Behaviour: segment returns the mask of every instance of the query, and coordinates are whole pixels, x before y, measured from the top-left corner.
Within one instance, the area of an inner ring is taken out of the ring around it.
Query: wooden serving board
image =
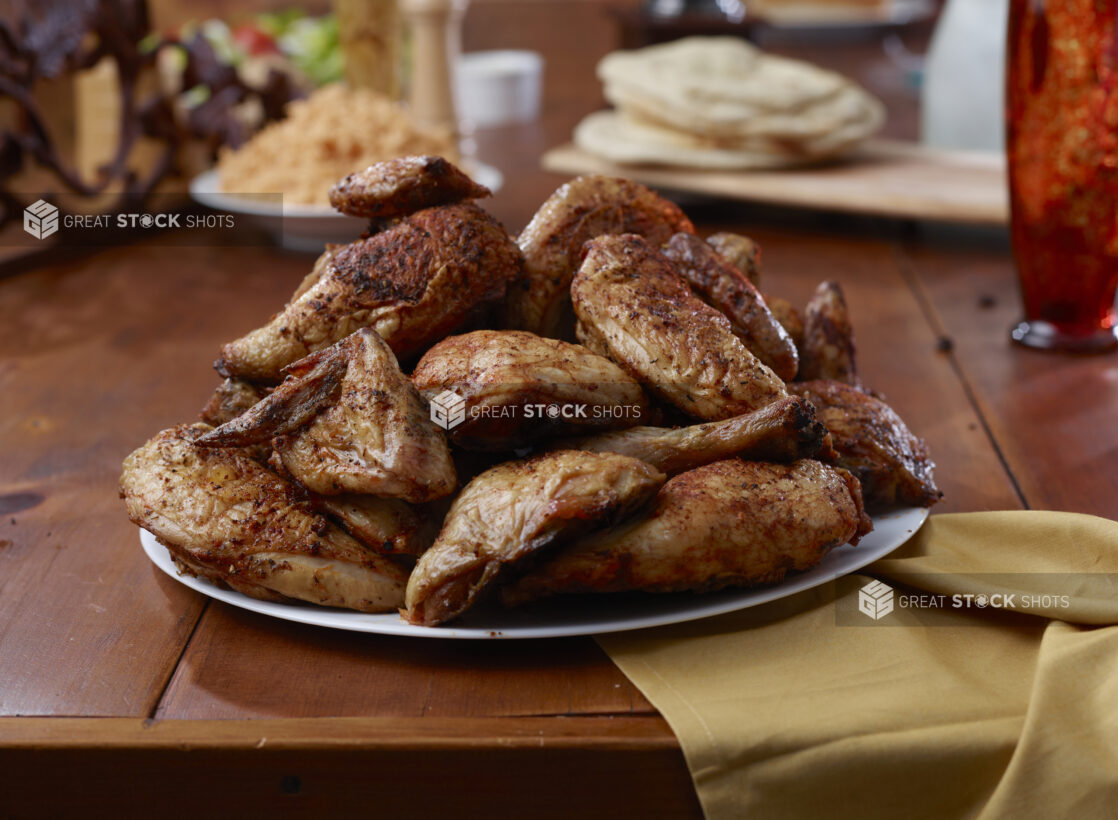
[[[881,139],[868,141],[849,157],[828,164],[788,170],[743,171],[700,170],[642,165],[617,165],[567,143],[544,154],[541,162],[546,170],[568,174],[601,173],[627,177],[656,188],[749,201],[919,219],[997,225],[1008,223],[1008,199],[1004,158],[998,155],[927,148],[917,143]]]

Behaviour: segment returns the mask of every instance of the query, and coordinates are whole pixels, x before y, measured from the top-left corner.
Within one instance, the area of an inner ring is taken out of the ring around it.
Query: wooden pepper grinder
[[[418,125],[445,129],[456,135],[458,130],[454,93],[454,71],[460,48],[462,19],[469,0],[401,0],[401,10],[411,28],[412,38],[412,64],[410,102],[412,116]]]

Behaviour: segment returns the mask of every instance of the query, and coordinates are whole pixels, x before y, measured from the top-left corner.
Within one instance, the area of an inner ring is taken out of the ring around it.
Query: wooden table
[[[449,642],[348,634],[272,620],[210,601],[165,576],[148,562],[116,496],[120,461],[156,430],[193,417],[217,381],[209,365],[221,344],[258,324],[281,304],[308,268],[309,259],[265,248],[176,247],[166,238],[91,253],[54,253],[7,265],[0,275],[0,811],[0,815],[160,811],[170,801],[176,810],[300,814],[355,808],[387,817],[430,817],[438,810],[515,817],[698,817],[700,813],[679,746],[667,724],[589,638],[526,642]],[[938,511],[1047,507],[1118,518],[1118,356],[1076,358],[1032,352],[1010,345],[1007,330],[1020,311],[1012,266],[1002,234],[713,203],[687,205],[702,231],[730,228],[752,234],[762,244],[768,290],[801,303],[824,277],[842,281],[855,319],[864,375],[929,443],[945,498]],[[490,207],[514,231],[562,179],[538,171],[538,154],[567,138],[575,119],[597,105],[596,87],[582,65],[575,77],[550,75],[548,105],[540,122],[480,135],[481,156],[504,169],[508,182]],[[565,16],[540,3],[552,26],[521,8],[501,22],[537,48],[576,36],[591,4]],[[561,53],[548,66],[552,73],[572,58]],[[486,21],[466,32],[478,43]]]

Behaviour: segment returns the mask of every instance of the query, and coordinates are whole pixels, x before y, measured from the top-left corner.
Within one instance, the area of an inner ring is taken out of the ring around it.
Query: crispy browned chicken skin
[[[793,340],[770,311],[763,297],[744,274],[721,257],[716,250],[693,234],[680,233],[673,236],[663,247],[664,254],[673,264],[675,271],[683,277],[701,299],[725,315],[730,320],[733,331],[756,357],[785,381],[795,378],[799,365],[798,354]]]
[[[804,571],[819,562],[832,548],[856,541],[873,527],[863,510],[858,483],[849,473],[808,459],[781,465],[732,459],[716,462],[676,476],[663,485],[648,511],[610,530],[594,534],[562,550],[504,590],[504,600],[511,604],[558,593],[614,592],[636,590],[663,592],[716,590],[727,586],[753,586],[780,582],[789,571]]]
[[[391,611],[402,605],[407,574],[392,561],[362,546],[311,508],[294,486],[237,450],[197,447],[194,441],[209,429],[208,425],[183,425],[163,431],[125,459],[120,486],[131,521],[153,533],[166,546],[181,571],[204,578],[255,598],[277,601],[292,599],[371,612]]]
[[[648,419],[648,401],[639,384],[613,362],[579,345],[541,337],[525,331],[482,330],[445,339],[430,349],[420,361],[412,375],[413,383],[429,401],[447,389],[466,402],[467,419],[448,431],[448,436],[458,445],[474,449],[506,450],[524,446],[539,439],[595,429],[602,430],[632,426]]]
[[[278,381],[285,366],[338,341],[363,327],[373,327],[401,359],[412,358],[462,325],[482,308],[502,298],[507,282],[520,274],[520,251],[493,217],[471,202],[422,210],[409,216],[385,230],[333,251],[317,281],[290,303],[265,326],[225,346],[216,366],[222,374],[257,381]]]
[[[678,232],[694,233],[694,226],[678,207],[644,186],[629,180],[599,175],[587,175],[575,179],[558,188],[540,208],[517,239],[525,260],[524,277],[510,285],[507,303],[506,326],[554,337],[560,334],[569,305],[571,280],[579,266],[584,242],[600,235],[629,233],[644,236],[656,247]]]
[[[436,543],[421,557],[408,582],[404,617],[412,623],[435,625],[459,616],[504,573],[546,549],[553,548],[591,530],[609,525],[633,512],[654,495],[665,479],[663,474],[639,460],[615,454],[557,450],[526,461],[507,462],[482,473],[465,487],[450,509]]]
[[[742,344],[725,316],[696,297],[686,283],[673,270],[667,259],[638,235],[603,236],[587,242],[585,259],[574,279],[571,290],[580,341],[597,352],[604,352],[653,392],[692,417],[708,420],[724,419],[753,410],[787,396],[783,382]]]
[[[448,495],[456,488],[456,477],[444,434],[429,418],[427,406],[408,378],[402,373],[389,347],[368,327],[290,366],[291,377],[246,413],[198,440],[201,446],[243,446],[269,440],[284,469],[304,487],[321,494],[358,493],[400,498],[418,503]]]
[[[490,189],[475,182],[457,167],[442,157],[434,156],[408,156],[376,163],[361,171],[348,175],[329,191],[329,201],[337,210],[353,216],[374,219],[382,219],[401,216],[427,208],[465,200],[491,196]]]
[[[643,426],[585,437],[560,440],[555,447],[596,452],[613,452],[637,458],[670,475],[690,470],[711,462],[736,456],[756,460],[788,461],[814,457],[824,450],[833,457],[826,429],[816,418],[814,405],[800,397],[788,397],[774,402],[758,410],[729,419],[673,429]]]
[[[834,448],[838,455],[835,463],[853,473],[861,481],[867,508],[876,511],[895,506],[930,506],[943,497],[933,479],[934,463],[930,460],[926,442],[913,435],[900,417],[885,402],[854,387],[840,382],[819,380],[792,384],[788,388],[815,404],[820,419],[831,433]]]

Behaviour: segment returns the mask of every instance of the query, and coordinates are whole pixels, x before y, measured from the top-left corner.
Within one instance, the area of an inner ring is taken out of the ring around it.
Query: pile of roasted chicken
[[[179,570],[257,598],[379,612],[399,611],[411,623],[432,626],[453,620],[486,600],[510,606],[561,593],[701,591],[776,583],[871,530],[870,512],[901,506],[929,506],[939,498],[925,444],[858,378],[848,312],[838,284],[822,283],[802,314],[785,300],[761,296],[759,248],[746,237],[722,233],[702,240],[679,208],[638,183],[599,176],[583,176],[558,188],[515,240],[476,201],[490,193],[440,157],[412,157],[375,165],[336,184],[330,200],[341,212],[369,219],[368,233],[349,245],[328,247],[283,309],[264,325],[225,346],[215,366],[224,379],[196,422],[163,430],[125,460],[120,487],[130,518],[165,544]],[[459,412],[446,414],[447,396]]]

